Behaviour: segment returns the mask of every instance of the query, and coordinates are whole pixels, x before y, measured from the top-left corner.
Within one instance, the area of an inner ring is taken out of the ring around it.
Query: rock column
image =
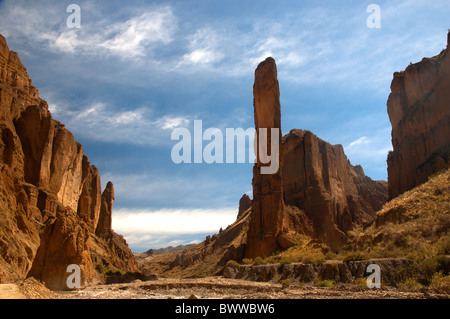
[[[255,72],[255,80],[253,88],[254,98],[254,112],[256,135],[255,146],[257,161],[254,166],[253,171],[253,192],[252,211],[247,239],[246,256],[252,258],[259,256],[264,257],[269,256],[279,248],[277,241],[277,237],[281,233],[284,214],[284,209],[282,175],[281,160],[281,123],[279,95],[280,95],[277,77],[277,70],[275,62],[273,58],[268,58],[260,63]],[[263,174],[263,168],[275,164],[274,162],[265,163],[267,159],[262,159],[260,155],[260,148],[271,157],[271,161],[276,160],[278,169],[275,173],[269,174]],[[267,129],[267,143],[258,143],[261,132],[260,129]],[[276,151],[271,148],[273,138],[277,138],[278,148],[278,155],[275,159],[271,152]],[[278,129],[278,134],[272,134],[276,132],[272,128]]]

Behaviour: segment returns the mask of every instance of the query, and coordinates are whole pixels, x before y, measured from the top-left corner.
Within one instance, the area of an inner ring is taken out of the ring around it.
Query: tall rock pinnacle
[[[114,188],[112,182],[108,182],[106,187],[102,194],[101,199],[101,205],[99,219],[96,230],[96,234],[100,236],[103,233],[111,230],[112,220],[112,213],[114,198],[115,200],[114,193]]]
[[[254,112],[256,135],[256,141],[259,141],[260,129],[267,129],[267,143],[257,143],[257,152],[256,156],[257,160],[253,169],[253,193],[252,212],[247,240],[246,256],[251,258],[259,256],[264,257],[270,255],[279,248],[277,241],[277,237],[281,233],[284,214],[283,190],[281,160],[281,120],[279,94],[280,96],[275,60],[269,57],[264,61],[260,63],[255,71],[255,80],[253,88],[254,100]],[[262,152],[271,156],[271,161],[277,161],[276,166],[278,169],[274,174],[266,174],[262,173],[262,168],[275,164],[271,162],[267,163],[261,158],[260,151],[260,147],[267,148]],[[278,156],[274,157],[272,153],[272,138],[278,140],[273,142],[278,143]],[[278,129],[278,133],[273,136],[274,130],[272,128]]]

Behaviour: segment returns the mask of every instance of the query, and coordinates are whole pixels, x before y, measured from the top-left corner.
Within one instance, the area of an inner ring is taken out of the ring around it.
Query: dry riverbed
[[[337,299],[410,299],[449,298],[448,294],[427,291],[417,292],[408,292],[390,288],[370,289],[364,287],[345,285],[340,285],[333,287],[319,287],[311,285],[293,285],[289,286],[270,282],[265,283],[215,277],[195,279],[174,279],[162,278],[152,281],[137,281],[132,283],[122,284],[98,285],[78,290],[58,293],[62,298],[83,299],[184,299],[192,298],[207,299],[301,299]]]
[[[126,283],[90,286],[85,288],[69,291],[51,292],[40,283],[31,278],[20,283],[0,285],[0,299],[190,299],[298,299],[423,299],[449,299],[449,294],[435,292],[428,290],[417,292],[400,291],[396,289],[387,287],[379,289],[371,289],[354,285],[338,285],[334,287],[319,287],[312,285],[286,285],[270,282],[256,282],[234,279],[226,279],[222,277],[207,277],[209,278],[185,279],[161,278],[150,281],[143,281],[137,280],[131,283]]]

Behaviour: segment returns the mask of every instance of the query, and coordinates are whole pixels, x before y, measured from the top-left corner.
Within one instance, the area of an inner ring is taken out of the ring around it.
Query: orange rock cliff
[[[65,271],[69,264],[78,264],[82,271],[83,284],[90,282],[94,276],[93,263],[97,262],[128,271],[137,271],[136,262],[124,239],[111,229],[111,217],[114,194],[112,183],[108,184],[102,196],[99,170],[89,162],[81,144],[75,141],[74,136],[59,122],[53,119],[48,109],[47,102],[39,97],[39,92],[33,85],[16,52],[10,51],[4,37],[0,35],[0,283],[22,279],[28,276],[33,276],[39,279],[52,289],[66,289],[65,279],[70,274]]]

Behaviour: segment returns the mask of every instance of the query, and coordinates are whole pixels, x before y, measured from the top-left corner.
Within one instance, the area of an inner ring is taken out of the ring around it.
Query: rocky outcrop
[[[90,227],[91,231],[95,232],[98,222],[100,213],[101,203],[101,183],[99,173],[97,167],[90,165],[87,157],[83,155],[82,170],[82,179],[83,181],[82,186],[81,195],[78,202],[78,208],[77,210],[79,215]]]
[[[101,198],[101,202],[100,213],[98,222],[96,230],[96,234],[99,235],[108,231],[111,230],[112,224],[112,212],[114,200],[114,188],[112,182],[108,182],[105,189],[102,194]]]
[[[226,278],[265,282],[273,280],[286,281],[290,283],[313,283],[318,280],[329,280],[335,283],[352,283],[357,279],[367,278],[372,272],[367,273],[367,267],[372,264],[377,264],[380,268],[381,281],[382,285],[396,286],[400,282],[406,279],[414,265],[414,261],[402,258],[384,258],[380,259],[375,259],[359,261],[328,261],[318,264],[301,263],[260,265],[256,266],[248,265],[244,265],[236,267],[227,267],[224,271],[224,277]],[[446,257],[438,267],[445,273],[448,273],[450,258]],[[417,277],[422,280],[420,276]]]
[[[85,282],[91,280],[93,272],[90,245],[95,242],[100,243],[95,247],[106,247],[103,254],[112,266],[125,270],[136,271],[136,262],[123,237],[114,233],[111,228],[111,218],[112,204],[114,197],[111,183],[104,192],[104,208],[101,212],[102,201],[101,184],[98,169],[90,164],[81,146],[61,123],[53,119],[46,102],[39,97],[39,92],[33,85],[17,54],[9,49],[4,38],[0,34],[0,282],[14,281],[29,276],[36,276],[52,288],[60,289],[68,275],[66,269],[69,263],[80,264]],[[99,230],[106,235],[97,238],[95,234],[100,219],[101,223]]]
[[[68,266],[74,264],[80,266],[81,284],[83,287],[94,279],[94,272],[91,259],[88,242],[90,235],[89,228],[85,223],[73,210],[59,206],[56,218],[48,222],[41,238],[39,247],[30,270],[27,276],[36,278],[45,284],[49,288],[53,290],[64,290],[68,289],[66,280],[71,272],[68,272]]]
[[[299,208],[300,212],[289,214],[289,228],[323,241],[333,250],[339,250],[346,242],[346,232],[352,229],[354,224],[367,224],[373,221],[376,213],[387,200],[387,187],[386,182],[372,180],[365,175],[361,166],[352,166],[347,158],[341,145],[332,145],[322,140],[309,131],[295,129],[283,137],[283,181],[284,201],[287,206]],[[299,213],[303,213],[299,219],[292,221]]]
[[[268,256],[278,249],[277,238],[283,229],[284,210],[281,156],[281,119],[279,95],[280,95],[277,77],[277,68],[273,58],[268,58],[260,63],[255,71],[255,80],[253,88],[254,102],[254,114],[257,144],[256,151],[256,162],[253,168],[253,193],[252,210],[247,238],[246,256],[252,258],[259,256]],[[263,169],[271,165],[276,165],[277,171],[264,174]],[[267,139],[261,144],[260,136],[264,133],[259,129],[267,129]],[[271,155],[272,159],[270,163],[260,155]],[[272,137],[273,129],[276,129],[278,134]],[[272,145],[277,145],[279,150],[272,149]]]
[[[409,65],[404,71],[394,73],[391,85],[391,91],[387,103],[387,109],[392,127],[392,141],[393,151],[388,154],[388,172],[389,198],[393,198],[406,191],[425,182],[429,176],[443,169],[450,167],[450,109],[449,105],[450,97],[450,57],[448,47],[435,57],[422,59],[419,63]]]
[[[237,219],[239,219],[251,206],[252,208],[252,201],[248,195],[246,194],[244,194],[239,201],[239,205]]]
[[[367,224],[373,222],[375,214],[387,200],[387,186],[385,182],[372,180],[365,175],[361,166],[352,166],[347,158],[341,145],[332,145],[320,139],[310,132],[295,129],[279,140],[279,170],[274,174],[261,174],[260,169],[264,164],[258,159],[253,170],[253,193],[252,210],[247,241],[246,256],[252,258],[257,256],[266,257],[280,248],[288,248],[293,244],[286,232],[292,230],[322,240],[334,251],[345,245],[348,231],[352,229],[354,224]],[[258,128],[281,128],[279,93],[275,61],[269,57],[257,67],[255,73],[254,96],[255,125],[258,134]],[[267,146],[270,150],[270,137]]]

